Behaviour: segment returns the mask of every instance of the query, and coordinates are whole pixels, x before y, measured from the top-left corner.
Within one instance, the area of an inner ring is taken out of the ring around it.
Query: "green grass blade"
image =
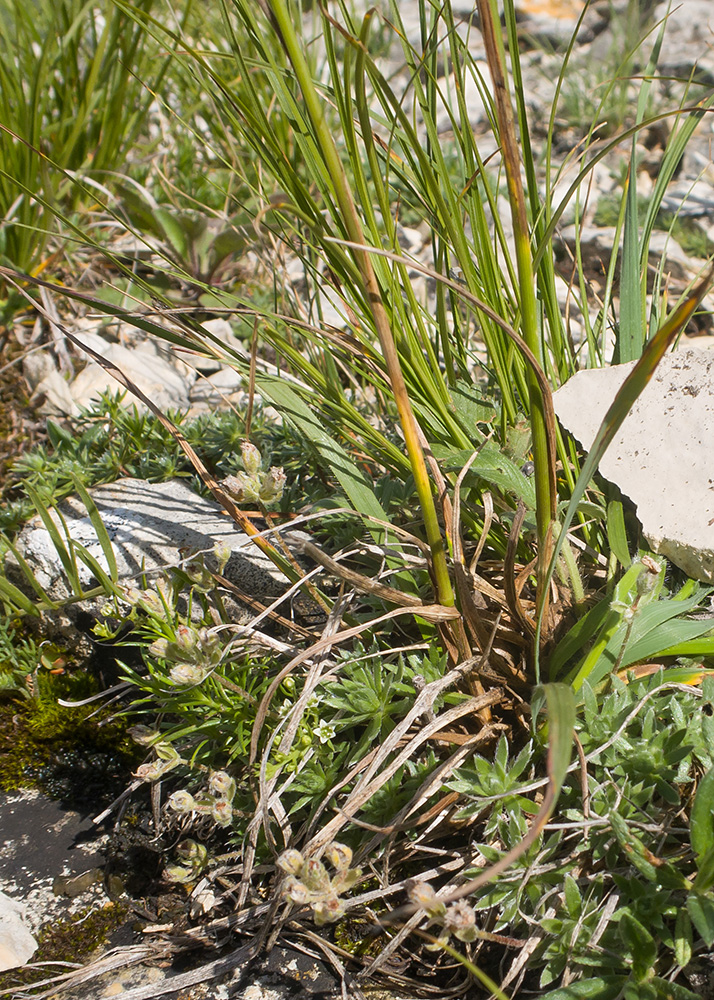
[[[261,391],[316,449],[322,459],[335,476],[357,513],[387,522],[388,517],[378,500],[368,480],[353,463],[345,451],[327,432],[318,418],[288,383],[272,377],[260,376],[257,381]]]
[[[640,256],[637,187],[637,168],[634,138],[633,143],[627,184],[620,286],[620,306],[619,325],[613,361],[617,364],[636,360],[641,356],[644,339],[645,328],[640,275]]]
[[[76,475],[71,472],[71,478],[75,489],[87,510],[91,522],[106,560],[112,582],[116,583],[118,579],[118,571],[113,546],[94,500]]]
[[[623,567],[628,568],[632,561],[629,549],[629,544],[625,527],[623,504],[619,501],[612,501],[608,504],[607,511],[606,529],[609,547]]]
[[[706,853],[714,850],[714,769],[712,767],[700,781],[694,799],[690,816],[690,840],[692,849],[700,862]]]
[[[36,604],[25,594],[3,576],[0,574],[0,599],[5,605],[10,614],[15,614],[18,610],[30,615],[36,616],[40,616],[40,610]]]
[[[25,578],[30,586],[37,595],[41,604],[49,608],[53,608],[57,606],[51,599],[43,587],[39,584],[31,567],[27,561],[22,555],[16,545],[4,537],[3,542],[13,554]]]
[[[49,510],[31,484],[25,483],[24,487],[47,531],[60,560],[73,594],[80,596],[84,593],[79,579],[77,563],[73,551],[73,544],[66,523],[59,512],[57,512],[65,531],[65,538],[63,539],[59,529]]]

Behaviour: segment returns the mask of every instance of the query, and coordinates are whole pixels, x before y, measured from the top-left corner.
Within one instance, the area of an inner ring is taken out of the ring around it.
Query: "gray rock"
[[[680,77],[686,81],[694,71],[694,80],[706,86],[714,85],[714,4],[709,0],[677,0],[676,4],[666,0],[657,6],[654,13],[655,23],[667,16],[667,29],[658,68],[661,73]]]
[[[142,573],[151,578],[168,567],[178,565],[183,557],[180,550],[211,552],[218,543],[227,545],[232,553],[223,574],[247,593],[258,598],[277,595],[287,587],[285,579],[272,563],[233,523],[218,504],[200,497],[181,481],[154,484],[127,478],[91,491],[112,544],[120,581],[138,587]],[[53,598],[60,600],[69,596],[69,588],[60,560],[49,533],[39,518],[34,518],[24,528],[17,540],[18,547],[33,569],[37,580]],[[107,562],[94,529],[83,505],[77,498],[71,497],[62,503],[61,510],[72,539],[85,547],[103,569],[108,570]],[[79,573],[82,586],[90,589],[95,583],[91,570],[79,562]],[[60,525],[59,517],[55,514],[54,519]]]
[[[162,410],[171,409],[187,410],[189,406],[189,390],[196,377],[196,373],[174,356],[168,348],[148,339],[132,347],[110,342],[97,333],[81,332],[81,342],[115,365],[130,379]],[[122,386],[96,362],[90,361],[70,385],[71,396],[78,406],[87,407],[105,391],[115,392]],[[128,393],[125,399],[127,405],[135,404],[139,410],[146,410],[144,404]]]
[[[675,240],[666,233],[655,230],[651,235],[649,250],[648,291],[653,289],[655,272],[661,267],[665,276],[682,285],[690,281],[699,273],[700,265],[686,254]],[[582,227],[579,234],[580,246],[584,268],[588,276],[596,280],[605,278],[616,235],[616,227]],[[564,244],[570,252],[564,256],[563,269],[568,276],[572,270],[572,255],[576,253],[577,237],[576,227],[573,225],[563,228],[555,242]],[[618,268],[616,272],[616,285],[619,280],[619,261],[621,254],[621,247],[618,251]]]
[[[28,354],[23,363],[23,374],[31,390],[30,400],[41,415],[51,417],[79,416],[79,408],[74,400],[68,383],[60,373],[49,348],[40,352]]]
[[[26,964],[31,958],[38,946],[37,942],[23,922],[24,906],[0,891],[0,972],[20,967]]]
[[[469,67],[465,73],[463,96],[468,113],[469,124],[474,127],[486,120],[487,114],[483,94],[492,94],[492,85],[487,63],[482,61],[475,61],[473,70]],[[442,99],[436,118],[437,131],[441,134],[458,130],[460,126],[460,116],[455,78],[454,74],[440,81],[440,92]]]
[[[525,45],[529,43],[539,48],[563,50],[571,41],[584,5],[582,0],[516,0],[515,8],[518,20],[519,35]],[[578,41],[580,45],[589,42],[606,27],[608,20],[607,12],[596,4],[591,4],[591,8],[587,13],[578,31]]]
[[[601,474],[619,487],[637,506],[637,513],[650,546],[694,578],[714,584],[714,449],[711,442],[714,423],[714,353],[691,348],[667,355],[631,411],[599,465]],[[586,449],[590,448],[604,415],[635,362],[606,368],[579,372],[554,394],[555,409],[560,422]]]
[[[681,216],[714,218],[714,186],[703,179],[699,179],[693,182],[689,181],[680,182],[669,188],[662,202],[663,209],[670,212],[677,212]]]

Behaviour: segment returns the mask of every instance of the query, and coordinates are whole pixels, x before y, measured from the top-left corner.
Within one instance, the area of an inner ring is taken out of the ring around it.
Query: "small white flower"
[[[336,736],[336,730],[334,726],[324,722],[322,722],[317,726],[313,730],[314,735],[318,737],[320,743],[325,744],[329,743]]]

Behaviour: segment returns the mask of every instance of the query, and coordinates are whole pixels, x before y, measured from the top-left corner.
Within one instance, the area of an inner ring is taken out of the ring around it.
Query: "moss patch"
[[[45,962],[87,962],[95,950],[104,944],[112,933],[116,931],[127,918],[131,907],[125,902],[110,902],[98,909],[86,908],[61,921],[54,921],[42,927],[37,936],[38,948],[31,960],[33,964]],[[0,990],[10,990],[48,977],[48,969],[25,968],[13,970],[0,974]],[[60,968],[54,971],[59,976],[64,970]]]
[[[21,702],[11,702],[0,705],[0,788],[9,792],[22,788],[38,788],[50,797],[62,801],[72,808],[81,809],[85,803],[94,808],[110,801],[122,791],[126,784],[128,775],[144,754],[126,735],[124,724],[95,714],[96,705],[68,708],[57,704],[56,698],[44,693],[37,698]]]

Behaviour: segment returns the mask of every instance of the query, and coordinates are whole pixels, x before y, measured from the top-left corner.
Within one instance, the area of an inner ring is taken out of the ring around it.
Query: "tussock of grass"
[[[163,822],[205,844],[215,819],[237,852],[225,859],[183,845],[173,872],[191,887],[208,873],[228,889],[203,922],[263,934],[279,857],[295,908],[280,933],[311,936],[308,920],[379,913],[391,936],[352,954],[324,934],[320,947],[414,993],[437,981],[443,994],[467,995],[470,974],[507,992],[519,985],[559,1000],[558,982],[602,996],[668,996],[697,953],[714,942],[711,719],[714,642],[705,612],[708,593],[691,580],[676,588],[627,528],[623,507],[591,483],[598,461],[637,396],[705,293],[710,271],[670,314],[660,274],[648,304],[649,236],[662,226],[693,248],[682,217],[666,218],[660,206],[687,144],[712,102],[667,108],[672,124],[650,198],[638,198],[636,137],[649,127],[663,26],[643,40],[638,5],[628,5],[627,33],[594,118],[612,104],[614,135],[595,140],[597,120],[587,121],[575,150],[580,172],[564,201],[556,202],[558,97],[566,91],[576,43],[564,52],[551,114],[541,123],[542,149],[533,147],[514,3],[506,0],[501,23],[486,0],[477,3],[494,96],[457,25],[451,5],[420,4],[420,38],[410,43],[398,8],[359,14],[342,4],[306,12],[283,0],[233,0],[199,21],[186,3],[179,22],[160,18],[149,1],[136,8],[116,2],[111,24],[138,43],[131,67],[155,100],[145,121],[119,116],[108,156],[125,167],[120,178],[102,172],[91,209],[85,198],[103,133],[89,133],[75,188],[61,171],[40,179],[5,153],[6,180],[53,196],[22,201],[23,219],[3,251],[14,268],[41,268],[42,279],[0,273],[32,297],[44,278],[61,307],[71,340],[72,308],[117,317],[179,347],[221,356],[245,375],[248,391],[279,409],[281,426],[229,413],[186,423],[178,414],[138,416],[108,398],[73,426],[48,424],[48,446],[25,456],[15,469],[17,503],[4,514],[7,530],[72,490],[127,474],[157,479],[189,475],[220,500],[245,532],[270,536],[259,544],[321,609],[320,619],[295,622],[289,598],[257,613],[247,629],[231,619],[220,553],[203,553],[130,590],[104,578],[106,607],[95,634],[134,653],[124,668],[147,776],[172,793]],[[616,227],[600,300],[594,304],[576,245],[573,288],[585,325],[582,353],[570,343],[559,304],[551,238],[567,209],[579,235],[591,170],[630,142],[630,168],[618,198],[600,198],[595,222]],[[582,363],[602,364],[614,314],[617,361],[639,360],[586,457],[555,426],[551,395]],[[24,707],[22,752],[33,753],[39,725],[64,744],[82,729],[40,699]],[[469,77],[481,88],[491,130],[487,159],[462,97]],[[201,324],[217,310],[232,317],[244,350],[215,342]],[[404,255],[399,225],[424,225],[432,263]],[[32,615],[44,595],[24,596],[0,580],[0,596],[10,616]],[[288,526],[313,529],[317,545],[288,556],[279,539]],[[443,941],[436,953],[410,932],[419,904]],[[452,76],[449,143],[440,138],[444,76]],[[151,154],[157,130],[168,139],[159,156],[121,155],[129,138]],[[386,51],[403,62],[406,93],[379,61]],[[285,489],[252,490],[276,465],[284,467]],[[339,899],[330,869],[315,863],[322,851],[338,860]],[[85,255],[95,264],[80,291],[72,287]],[[524,973],[510,949],[535,941]],[[98,92],[111,105],[117,78],[101,76]],[[440,895],[424,887],[406,897],[407,879],[430,882]],[[20,237],[42,230],[44,242],[32,249]],[[116,231],[137,243],[113,253]],[[66,565],[83,554],[67,541]],[[232,474],[232,493],[217,481]]]

